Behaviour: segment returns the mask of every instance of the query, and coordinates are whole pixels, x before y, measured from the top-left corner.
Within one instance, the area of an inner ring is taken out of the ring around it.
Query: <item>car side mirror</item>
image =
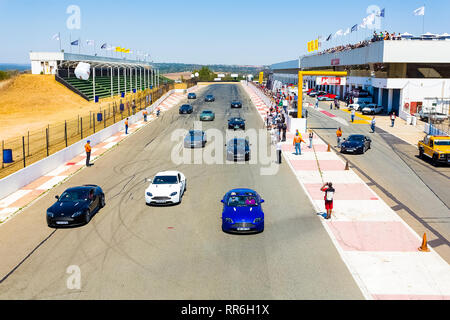
[[[260,203],[264,203],[265,201],[266,200],[262,199],[261,198]]]
[[[146,178],[145,181],[149,183],[152,183],[152,179],[148,178]]]
[[[55,197],[58,201],[60,197],[57,195]]]
[[[224,200],[222,198],[221,203],[224,203]]]

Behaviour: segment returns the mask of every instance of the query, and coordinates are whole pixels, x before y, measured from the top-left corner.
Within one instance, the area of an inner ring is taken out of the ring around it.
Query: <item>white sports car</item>
[[[148,187],[145,191],[145,198],[147,205],[154,205],[175,204],[180,203],[183,195],[186,190],[186,179],[184,175],[180,172],[176,171],[166,171],[164,172],[160,172],[156,174],[153,180],[147,179],[150,183]]]

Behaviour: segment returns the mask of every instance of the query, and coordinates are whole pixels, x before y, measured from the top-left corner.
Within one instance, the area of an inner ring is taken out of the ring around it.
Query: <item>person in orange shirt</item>
[[[91,166],[90,162],[91,148],[90,144],[90,140],[88,140],[85,146],[86,156],[86,165],[87,167]]]
[[[305,143],[305,142],[302,138],[301,134],[300,134],[297,130],[296,135],[293,140],[293,144],[295,147],[295,154],[297,155],[301,155],[301,142]]]
[[[341,130],[340,126],[336,132],[337,140],[337,147],[340,147],[341,143],[342,132],[342,128]]]
[[[144,110],[143,113],[144,118],[144,122],[147,122],[147,117],[148,113],[147,110]]]
[[[125,134],[128,134],[128,125],[129,127],[128,119],[130,118],[126,118],[125,123]]]

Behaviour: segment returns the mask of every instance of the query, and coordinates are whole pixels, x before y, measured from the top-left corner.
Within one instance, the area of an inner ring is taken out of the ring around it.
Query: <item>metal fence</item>
[[[36,131],[28,131],[25,135],[14,138],[1,141],[2,145],[0,178],[5,177],[15,172],[65,148],[129,116],[138,112],[151,105],[166,93],[174,88],[174,84],[165,84],[158,88],[141,91],[123,98],[118,98],[102,108],[85,115],[80,115],[76,118],[68,119],[56,124],[51,124],[46,127]],[[188,88],[196,84],[190,81],[187,84]],[[12,163],[7,163],[9,159],[9,155],[12,155]]]

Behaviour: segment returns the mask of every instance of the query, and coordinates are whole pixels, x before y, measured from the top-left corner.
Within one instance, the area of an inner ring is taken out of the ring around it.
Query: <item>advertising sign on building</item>
[[[316,79],[316,84],[319,85],[346,85],[346,78],[342,77],[334,77],[318,76]]]
[[[221,78],[215,78],[214,81],[221,81]]]
[[[340,59],[332,59],[331,61],[331,65],[334,65],[332,66],[336,65],[340,65]]]
[[[232,79],[233,78],[236,78],[240,75],[236,74],[231,74]]]
[[[224,78],[225,76],[225,74],[218,74],[219,79],[220,78]]]

